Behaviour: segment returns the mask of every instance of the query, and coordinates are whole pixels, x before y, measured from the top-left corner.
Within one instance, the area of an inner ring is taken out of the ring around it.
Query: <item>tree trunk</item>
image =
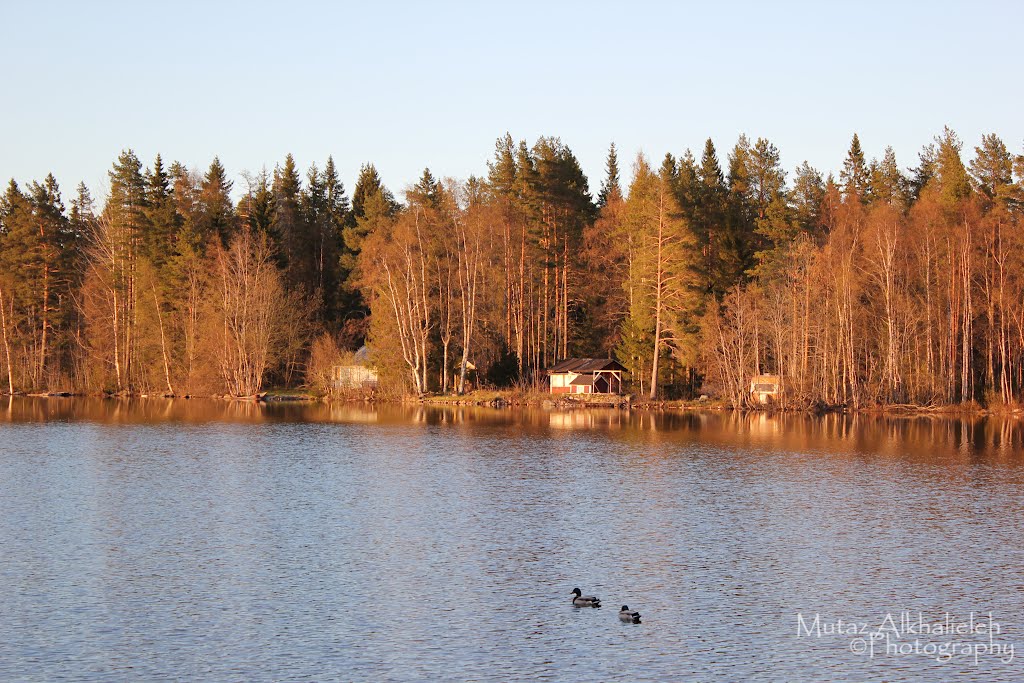
[[[0,332],[2,332],[8,379],[8,390],[10,395],[14,395],[13,368],[11,362],[11,356],[6,315],[3,290],[0,286]]]
[[[169,360],[167,351],[162,312],[160,306],[155,285],[155,283],[152,288],[155,306],[158,319],[161,343],[161,351],[166,384],[169,394],[173,395],[174,391],[171,383],[169,365]]]

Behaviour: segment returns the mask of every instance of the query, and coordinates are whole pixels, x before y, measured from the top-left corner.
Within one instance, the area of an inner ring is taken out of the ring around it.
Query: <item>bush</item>
[[[335,391],[333,376],[333,370],[338,365],[352,362],[353,353],[341,351],[332,335],[325,333],[317,337],[313,342],[310,349],[310,358],[307,368],[306,383],[314,391],[323,395],[332,395]]]

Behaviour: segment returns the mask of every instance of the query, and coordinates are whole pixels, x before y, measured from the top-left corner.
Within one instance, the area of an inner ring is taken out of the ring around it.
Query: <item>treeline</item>
[[[250,395],[269,385],[331,387],[331,368],[366,342],[382,375],[381,390],[395,392],[465,391],[471,384],[541,386],[545,367],[570,356],[613,356],[629,369],[633,390],[653,398],[716,394],[743,406],[753,374],[779,374],[790,406],[976,402],[1013,404],[1024,384],[1024,158],[1013,155],[996,135],[985,135],[967,163],[956,134],[947,129],[922,151],[916,166],[904,173],[889,148],[881,160],[867,160],[855,135],[838,179],[802,164],[789,181],[774,144],[741,136],[722,164],[710,139],[699,156],[667,154],[657,166],[638,155],[625,188],[614,144],[596,199],[572,151],[556,137],[529,143],[500,137],[485,176],[458,181],[436,179],[429,170],[397,200],[370,164],[363,167],[349,200],[332,160],[301,175],[290,156],[272,172],[245,176],[237,192],[217,158],[204,174],[156,158],[147,168],[128,150],[110,170],[110,194],[101,209],[81,184],[67,206],[53,177],[21,187],[12,180],[0,202],[0,374],[9,392],[59,390],[133,393]]]
[[[288,385],[302,380],[311,335],[318,329],[342,330],[355,337],[362,333],[346,328],[344,313],[363,307],[357,292],[347,287],[345,239],[361,217],[361,203],[349,201],[330,158],[322,170],[312,166],[303,182],[290,155],[272,175],[246,176],[245,193],[237,204],[232,198],[232,183],[218,158],[203,175],[176,163],[166,168],[159,155],[146,170],[132,151],[122,153],[109,173],[111,191],[100,211],[86,187],[80,184],[67,210],[53,176],[22,189],[12,179],[0,203],[0,339],[3,343],[3,377],[9,391],[81,391],[183,395],[219,393],[253,395],[268,381]],[[356,200],[384,191],[373,167],[365,167],[356,190]]]

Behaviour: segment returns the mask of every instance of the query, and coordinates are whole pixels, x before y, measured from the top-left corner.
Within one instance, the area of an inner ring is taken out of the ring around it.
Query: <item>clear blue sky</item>
[[[712,136],[723,160],[741,132],[774,141],[789,172],[805,159],[824,172],[838,169],[855,130],[870,157],[892,144],[902,167],[915,165],[919,149],[948,124],[959,133],[969,157],[983,132],[997,132],[1015,154],[1024,151],[1024,91],[1022,84],[1024,3],[1016,2],[692,2],[319,3],[199,2],[4,2],[0,14],[5,31],[0,47],[0,178],[22,182],[55,173],[67,196],[81,179],[100,197],[106,196],[106,172],[121,149],[132,147],[147,165],[156,153],[205,170],[216,153],[241,189],[241,171],[272,167],[292,151],[302,169],[333,154],[350,194],[361,162],[373,161],[388,186],[398,193],[428,165],[438,177],[483,174],[496,138],[508,130],[516,139],[558,134],[575,152],[597,191],[609,142],[616,141],[625,167],[639,149],[656,159],[691,147],[698,156],[705,139]]]

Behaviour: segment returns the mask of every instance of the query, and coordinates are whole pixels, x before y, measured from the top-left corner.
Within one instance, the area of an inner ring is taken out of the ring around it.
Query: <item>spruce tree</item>
[[[300,283],[309,276],[308,264],[303,263],[304,238],[307,237],[300,205],[301,182],[292,155],[288,153],[283,166],[275,168],[273,180],[274,212],[270,232],[275,241],[280,265],[286,272],[286,281],[293,286]]]
[[[226,171],[216,155],[204,177],[199,191],[200,217],[199,232],[208,239],[217,239],[223,247],[229,244],[236,231],[234,207],[230,195],[234,183],[228,179]]]
[[[410,201],[424,207],[428,207],[435,210],[440,208],[442,190],[441,183],[434,178],[429,168],[425,168],[418,182],[413,186],[409,192]]]
[[[313,279],[310,283],[310,290],[318,293],[323,308],[317,312],[325,319],[332,319],[336,311],[337,301],[339,258],[332,216],[328,204],[328,194],[326,178],[314,162],[307,172],[306,189],[302,192],[300,201],[303,220],[312,240],[310,245],[311,249]]]
[[[350,225],[366,215],[366,206],[369,198],[379,195],[379,197],[387,207],[388,214],[392,216],[398,207],[391,192],[382,184],[379,174],[373,164],[364,164],[361,168],[353,193]]]
[[[241,220],[255,233],[269,235],[272,229],[275,205],[270,175],[264,167],[256,176],[246,175],[247,189],[245,196],[240,199],[236,212]]]
[[[323,173],[323,182],[326,194],[327,208],[335,227],[340,237],[340,230],[346,223],[351,207],[343,184],[339,178],[333,157],[329,155]]]
[[[363,164],[353,192],[352,207],[347,224],[342,231],[344,250],[340,258],[342,271],[346,274],[343,289],[343,295],[351,312],[365,310],[365,304],[362,299],[359,284],[359,275],[356,268],[363,243],[368,235],[392,219],[397,211],[398,206],[391,193],[383,184],[373,164]]]
[[[76,189],[76,194],[71,202],[69,215],[70,227],[75,233],[75,238],[80,244],[86,238],[91,222],[95,217],[95,204],[90,192],[84,182],[80,182]]]
[[[870,184],[870,175],[868,166],[857,134],[854,133],[850,147],[839,178],[843,183],[844,194],[848,197],[856,196],[860,201],[866,203],[871,199]]]
[[[333,320],[340,320],[354,309],[354,302],[345,294],[343,285],[350,273],[342,266],[348,256],[345,249],[343,231],[349,221],[351,210],[350,203],[338,174],[333,157],[329,156],[322,174],[322,182],[325,194],[326,232],[324,236],[327,246],[327,252],[325,266],[328,277],[324,288],[325,304],[328,316]]]
[[[740,279],[745,268],[741,237],[730,230],[731,225],[727,219],[728,211],[728,198],[724,175],[718,160],[713,142],[709,137],[705,144],[698,170],[697,200],[692,223],[702,254],[702,268],[704,275],[703,289],[720,297]]]
[[[181,219],[176,210],[171,183],[171,177],[164,167],[161,156],[157,154],[152,168],[145,173],[147,226],[143,239],[142,252],[158,270],[172,258],[175,237],[180,225]]]
[[[683,215],[689,221],[693,221],[700,199],[700,193],[697,164],[691,152],[688,148],[681,156],[675,166],[675,172],[672,178],[677,199]],[[671,170],[667,165],[663,165],[662,171],[671,172]]]
[[[617,198],[622,199],[622,193],[619,172],[616,147],[614,141],[610,146],[606,162],[606,174],[605,179],[602,183],[598,196],[597,204],[598,208],[602,208],[608,204],[610,200],[613,201]]]
[[[3,239],[0,255],[0,271],[9,275],[18,274],[13,283],[8,284],[5,293],[7,297],[27,298],[34,284],[36,265],[35,255],[38,251],[39,234],[34,224],[31,199],[12,177],[0,202],[0,235]]]
[[[729,157],[729,169],[727,186],[726,221],[731,265],[729,270],[742,274],[737,277],[742,279],[753,266],[753,254],[756,242],[755,227],[756,211],[750,197],[750,184],[751,148],[747,137],[741,134]]]

